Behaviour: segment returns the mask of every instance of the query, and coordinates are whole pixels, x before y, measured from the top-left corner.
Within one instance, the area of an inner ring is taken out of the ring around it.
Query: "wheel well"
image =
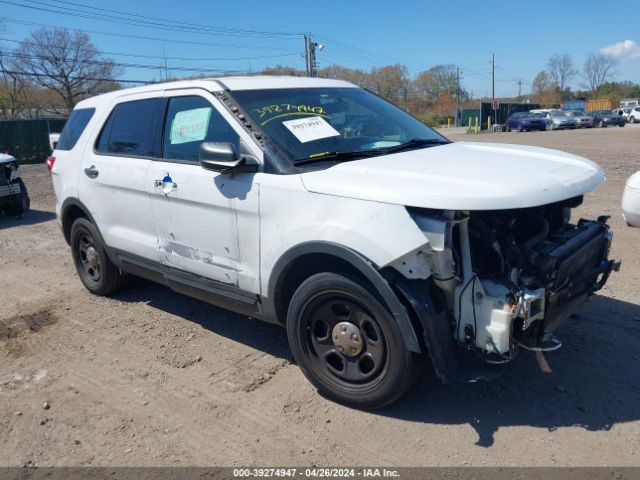
[[[70,240],[70,235],[71,227],[75,221],[79,218],[88,218],[88,216],[84,210],[80,207],[74,204],[73,204],[68,207],[64,210],[62,217],[62,224],[63,232],[65,239],[69,244]]]
[[[346,275],[356,280],[362,285],[369,289],[373,295],[379,296],[372,283],[361,273],[359,269],[347,261],[333,255],[324,253],[310,253],[301,256],[290,262],[278,278],[274,293],[275,308],[278,321],[284,325],[286,322],[286,317],[289,304],[295,292],[302,283],[308,278],[315,274],[328,272]]]

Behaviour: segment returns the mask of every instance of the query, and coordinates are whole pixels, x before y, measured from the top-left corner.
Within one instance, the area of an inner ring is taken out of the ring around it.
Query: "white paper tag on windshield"
[[[282,122],[285,127],[302,143],[304,143],[320,139],[341,135],[333,127],[320,116],[316,116],[286,121]]]

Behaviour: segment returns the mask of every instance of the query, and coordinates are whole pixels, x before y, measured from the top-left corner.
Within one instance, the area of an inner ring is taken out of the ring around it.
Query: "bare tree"
[[[611,57],[600,54],[590,54],[587,58],[583,67],[583,73],[586,85],[591,91],[593,95],[597,98],[600,88],[609,78],[612,74],[616,64],[615,60]]]
[[[543,70],[537,74],[532,83],[532,93],[535,97],[537,102],[543,105],[551,105],[559,102],[559,94],[555,87],[555,85],[549,73]]]
[[[26,90],[28,85],[28,81],[21,73],[21,66],[20,62],[13,58],[0,54],[0,115],[4,118],[11,119],[17,117],[26,107],[27,99]]]
[[[93,44],[87,34],[79,31],[71,31],[64,29],[41,29],[32,33],[30,37],[19,45],[14,54],[15,58],[23,63],[23,67],[36,85],[52,90],[61,96],[67,108],[71,110],[80,98],[104,91],[106,84],[112,83],[114,79],[120,72],[113,60],[105,59]]]
[[[548,60],[548,72],[554,84],[562,91],[566,87],[568,82],[578,73],[574,66],[573,60],[571,56],[567,54],[555,54]]]
[[[420,72],[416,77],[413,83],[415,90],[428,101],[433,103],[437,101],[443,94],[450,93],[454,95],[457,89],[457,65],[447,64],[445,65],[437,65],[425,71]],[[461,86],[460,93],[462,101],[468,100],[469,96],[468,92]]]
[[[375,67],[371,69],[372,84],[377,94],[392,102],[397,103],[402,99],[406,102],[408,98],[408,88],[409,82],[408,71],[406,67],[400,64],[396,64],[379,67]]]

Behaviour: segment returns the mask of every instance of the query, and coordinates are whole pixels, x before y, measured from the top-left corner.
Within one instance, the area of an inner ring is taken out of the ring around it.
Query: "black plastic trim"
[[[127,253],[118,249],[108,248],[118,267],[127,272],[167,286],[177,292],[238,313],[259,318],[263,317],[258,295],[225,283],[178,269],[150,260]]]
[[[273,267],[268,285],[268,298],[272,301],[268,304],[268,308],[275,308],[274,303],[284,277],[295,260],[307,254],[325,254],[333,256],[345,261],[358,270],[374,287],[381,298],[400,327],[407,348],[414,352],[421,352],[421,347],[410,320],[408,313],[388,283],[379,272],[376,266],[362,255],[344,246],[330,242],[308,242],[296,246],[290,249],[282,255]],[[265,314],[276,317],[275,311],[269,311],[265,307]]]
[[[436,374],[441,381],[446,384],[458,382],[473,382],[497,378],[504,373],[504,369],[497,366],[489,366],[479,359],[473,356],[473,352],[465,352],[455,344],[448,317],[444,311],[438,312],[435,307],[436,302],[431,293],[431,285],[429,280],[410,280],[393,271],[384,271],[390,281],[400,292],[411,307],[422,327],[423,339],[426,349],[425,354],[429,356]]]

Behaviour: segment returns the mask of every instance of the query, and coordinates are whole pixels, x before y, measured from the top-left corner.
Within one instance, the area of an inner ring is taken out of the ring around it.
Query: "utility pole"
[[[309,76],[313,77],[317,77],[317,69],[316,50],[323,50],[324,46],[323,44],[319,44],[311,41],[311,33],[309,36],[308,49],[309,47]]]
[[[316,54],[316,50],[317,44],[314,42],[310,41],[309,44],[309,65],[310,75],[311,77],[315,77],[317,72]]]
[[[305,68],[305,72],[307,77],[311,76],[310,75],[309,60],[309,48],[310,34],[308,35],[304,34],[306,35],[303,35],[304,43],[304,48]]]
[[[518,101],[520,101],[521,93],[522,81],[520,78],[518,81]]]
[[[455,126],[458,127],[460,126],[460,91],[460,77],[459,68],[460,67],[456,66],[456,111]]]
[[[493,108],[492,123],[495,125],[497,122],[497,112],[495,109],[495,54],[492,54],[492,110]]]

